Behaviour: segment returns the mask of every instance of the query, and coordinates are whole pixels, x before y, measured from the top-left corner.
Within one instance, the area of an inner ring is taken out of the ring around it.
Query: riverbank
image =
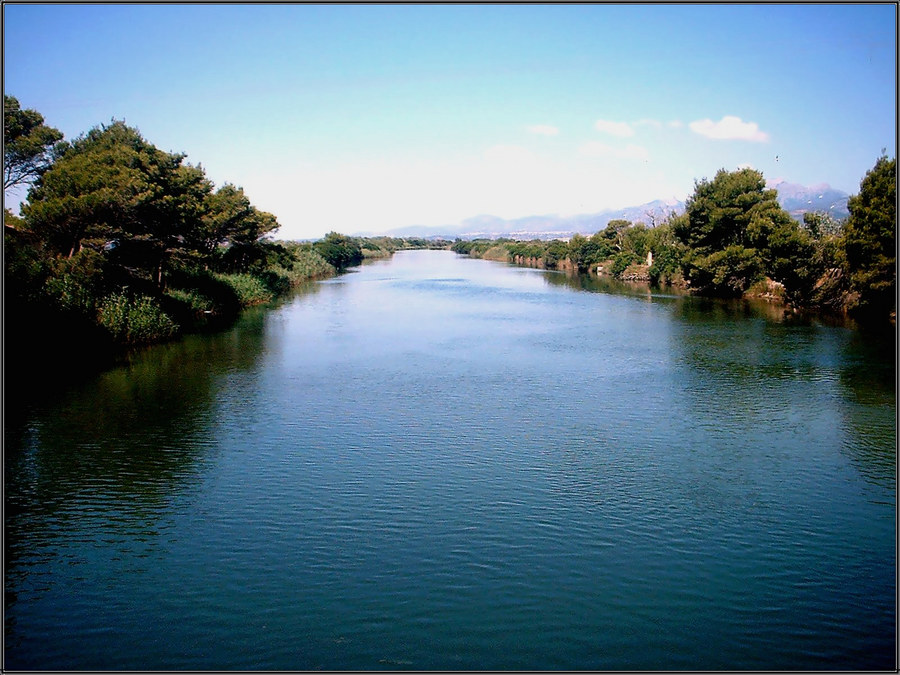
[[[307,244],[268,244],[268,264],[245,273],[224,273],[201,268],[185,268],[169,271],[164,287],[135,275],[127,275],[89,249],[67,261],[40,257],[40,248],[31,246],[28,234],[5,228],[6,261],[5,348],[4,379],[9,403],[23,404],[40,400],[50,392],[126,361],[135,353],[151,345],[176,340],[190,334],[221,330],[230,326],[245,309],[283,297],[307,282],[336,275],[339,271]]]
[[[337,275],[367,259],[389,259],[396,251],[424,248],[449,248],[449,242],[432,242],[415,238],[362,238],[333,234],[316,242],[260,241],[251,252],[254,256],[241,272],[216,271],[189,265],[167,270],[164,286],[122,267],[117,260],[108,259],[109,253],[85,249],[69,259],[47,256],[38,238],[28,231],[7,225],[4,229],[5,257],[5,352],[4,377],[8,392],[15,392],[14,403],[40,402],[51,390],[59,390],[96,373],[129,361],[135,354],[153,345],[178,340],[188,335],[226,330],[247,309],[279,300],[310,283]]]
[[[572,246],[563,241],[540,242],[524,242],[500,239],[494,240],[457,241],[452,248],[457,253],[471,257],[526,267],[559,271],[570,275],[579,274],[594,278],[607,278],[641,287],[647,286],[701,296],[706,295],[700,290],[692,288],[679,269],[671,265],[662,269],[649,257],[651,264],[635,261],[637,256],[619,256],[587,263],[565,254]],[[751,285],[737,298],[749,301],[764,301],[774,309],[793,315],[819,316],[831,323],[839,322],[892,328],[896,326],[896,313],[892,312],[887,318],[862,315],[853,311],[858,305],[859,295],[849,290],[845,276],[840,269],[829,269],[814,284],[808,305],[793,304],[784,285],[766,276]]]

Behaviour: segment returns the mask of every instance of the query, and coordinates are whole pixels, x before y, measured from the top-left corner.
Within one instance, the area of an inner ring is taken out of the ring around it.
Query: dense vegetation
[[[4,96],[4,189],[30,187],[19,217],[4,211],[5,310],[8,363],[40,363],[68,368],[125,347],[156,342],[233,319],[242,308],[273,299],[305,281],[335,274],[370,258],[388,256],[400,248],[446,247],[448,243],[409,239],[351,237],[333,232],[313,243],[277,242],[272,237],[279,227],[276,217],[253,206],[241,188],[227,183],[216,189],[201,167],[186,163],[184,155],[160,150],[123,122],[111,121],[68,142],[34,110],[22,110],[16,98]],[[846,311],[874,320],[896,315],[895,241],[896,161],[882,156],[862,181],[859,194],[849,200],[850,218],[842,224],[823,214],[809,214],[798,224],[781,208],[759,171],[719,171],[713,179],[698,181],[683,213],[652,227],[617,219],[590,237],[576,234],[567,241],[515,241],[507,239],[454,242],[453,250],[470,255],[544,267],[611,274],[619,278],[687,286],[696,292],[714,295],[777,294],[794,306]]]
[[[862,319],[879,321],[896,316],[895,232],[896,214],[896,161],[882,156],[862,181],[859,194],[849,200],[850,217],[844,224],[823,213],[807,213],[800,224],[778,205],[776,190],[766,189],[763,174],[750,168],[732,172],[720,170],[713,179],[698,181],[682,215],[673,215],[654,228],[621,220],[611,221],[605,229],[589,237],[577,234],[566,241],[456,240],[453,251],[479,257],[557,269],[598,272],[622,279],[687,286],[695,293],[716,296],[775,295],[794,307],[846,312]]]
[[[675,281],[673,265],[671,270],[660,265],[650,266],[644,264],[650,251],[663,253],[672,243],[671,228],[668,224],[650,228],[642,223],[635,224],[625,220],[613,220],[601,231],[589,237],[579,234],[573,235],[568,241],[556,240],[545,241],[541,240],[521,241],[506,239],[487,240],[483,239],[470,241],[458,240],[452,245],[452,250],[477,257],[535,265],[551,269],[569,269],[580,272],[599,271],[625,279],[649,279],[651,274],[666,274],[669,281]]]
[[[200,167],[186,163],[182,154],[164,152],[145,140],[137,130],[119,121],[96,127],[68,143],[34,110],[22,110],[14,97],[4,96],[4,190],[23,185],[30,188],[20,216],[4,211],[5,310],[8,365],[27,363],[72,369],[132,346],[163,341],[184,332],[220,325],[233,319],[242,308],[274,299],[305,281],[332,275],[371,257],[387,256],[397,249],[414,247],[425,242],[389,238],[363,239],[332,233],[315,243],[277,242],[270,236],[280,227],[275,217],[254,207],[241,188],[227,183],[216,189]]]
[[[853,302],[858,310],[876,318],[888,312],[896,313],[896,159],[888,159],[882,156],[861,182],[859,194],[850,198],[848,205],[850,214],[841,243],[838,262],[842,264],[848,278],[848,286],[855,295]]]

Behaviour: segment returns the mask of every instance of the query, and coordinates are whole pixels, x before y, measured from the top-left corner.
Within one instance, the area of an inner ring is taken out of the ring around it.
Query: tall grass
[[[166,295],[172,298],[188,308],[194,314],[212,313],[216,311],[216,304],[213,299],[203,294],[198,289],[189,289],[171,288],[166,290]]]
[[[336,270],[316,250],[298,248],[291,251],[290,259],[282,259],[278,263],[270,264],[262,276],[263,281],[275,295],[281,295],[309,280],[332,276]]]
[[[290,267],[281,266],[289,279],[292,286],[296,286],[305,281],[332,276],[336,270],[318,252],[311,248],[297,247],[291,251],[292,259]]]
[[[124,293],[117,293],[100,300],[97,315],[99,324],[109,332],[116,341],[125,344],[143,344],[162,341],[172,337],[178,330],[178,326],[160,307],[156,300],[147,296],[131,297]]]
[[[69,274],[61,276],[50,276],[44,284],[43,290],[47,297],[61,309],[86,314],[93,312],[95,308],[95,298],[92,290],[84,285],[81,280]]]
[[[216,273],[212,276],[229,287],[235,294],[241,306],[246,307],[271,301],[275,297],[274,293],[261,278],[250,274],[228,274]]]

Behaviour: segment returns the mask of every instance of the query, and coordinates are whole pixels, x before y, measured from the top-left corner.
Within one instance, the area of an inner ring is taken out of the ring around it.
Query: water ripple
[[[430,252],[411,252],[329,282],[228,332],[155,351],[131,368],[108,375],[26,423],[6,456],[7,667],[69,669],[264,669],[567,670],[871,668],[889,666],[894,654],[896,406],[891,392],[859,376],[860,349],[843,329],[782,325],[757,316],[699,311],[692,298],[666,300],[578,292],[549,281],[550,275]]]

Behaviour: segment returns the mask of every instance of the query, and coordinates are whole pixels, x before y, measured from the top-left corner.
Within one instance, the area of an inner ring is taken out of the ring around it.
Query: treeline
[[[388,257],[398,250],[421,250],[425,249],[436,250],[445,250],[450,248],[452,241],[440,239],[430,239],[422,237],[402,237],[377,236],[369,237],[354,238],[360,245],[363,259]]]
[[[628,280],[651,280],[651,272],[658,283],[664,274],[667,283],[677,283],[681,281],[673,265],[646,265],[649,252],[664,256],[673,243],[669,223],[654,227],[619,219],[609,221],[605,229],[589,237],[577,233],[567,241],[557,239],[521,241],[504,238],[496,239],[456,240],[451,248],[458,253],[484,258],[554,269],[564,269],[582,272],[597,272]]]
[[[19,217],[4,211],[4,287],[7,364],[25,361],[72,365],[105,357],[127,347],[163,341],[180,334],[229,322],[245,307],[271,300],[308,280],[330,276],[371,257],[387,256],[397,249],[427,245],[424,241],[386,238],[364,239],[333,233],[314,243],[280,242],[271,239],[279,227],[276,217],[253,206],[241,188],[229,183],[216,189],[201,167],[186,163],[184,154],[164,152],[143,138],[138,130],[118,121],[96,127],[69,142],[35,110],[22,110],[16,98],[4,96],[4,192],[21,184],[29,189]]]
[[[733,297],[752,295],[778,296],[793,307],[848,313],[863,321],[896,320],[895,228],[896,224],[896,160],[882,156],[861,181],[859,194],[848,199],[849,218],[841,223],[826,213],[807,213],[799,224],[778,204],[776,191],[765,187],[763,175],[757,170],[719,171],[713,179],[698,181],[682,215],[671,215],[655,228],[622,220],[611,221],[605,229],[589,237],[577,234],[567,241],[457,240],[451,248],[458,253],[540,267],[609,274],[624,280],[645,280],[657,285],[680,285],[702,295]]]

